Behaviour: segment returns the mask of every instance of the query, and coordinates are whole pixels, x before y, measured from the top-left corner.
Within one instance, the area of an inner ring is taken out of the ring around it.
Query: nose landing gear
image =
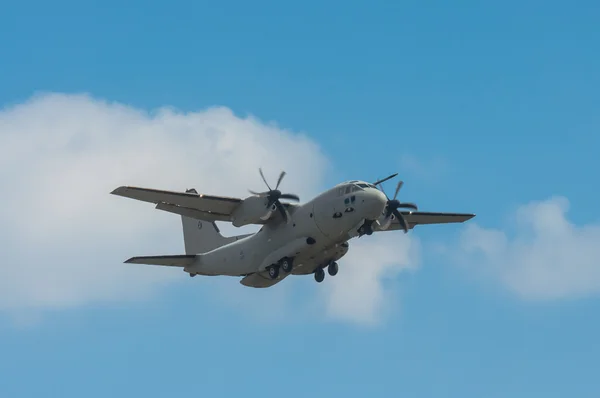
[[[367,235],[372,235],[373,231],[372,224],[373,226],[374,220],[365,220],[365,221],[361,227],[359,227],[358,231],[359,237],[360,237],[366,234]]]

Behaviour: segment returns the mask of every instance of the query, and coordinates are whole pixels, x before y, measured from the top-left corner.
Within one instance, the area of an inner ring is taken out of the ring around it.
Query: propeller
[[[397,198],[399,192],[403,185],[403,181],[399,181],[397,185],[393,199],[389,199],[389,198],[383,189],[380,182],[379,186],[381,190],[387,198],[387,202],[385,215],[386,219],[390,217],[393,214],[398,220],[405,233],[409,232],[408,231],[408,223],[403,215],[397,210],[400,208],[409,208],[414,210],[418,210],[417,205],[413,203],[407,202],[400,202]],[[383,180],[387,180],[393,177],[391,176]]]
[[[395,173],[383,179],[381,179],[372,184],[376,186],[386,181],[393,178],[399,174],[397,173]]]
[[[288,193],[283,193],[278,189],[280,184],[286,173],[285,171],[282,171],[279,176],[275,189],[271,188],[266,179],[261,168],[259,168],[259,172],[265,184],[269,189],[269,191],[259,193],[249,190],[249,192],[260,197],[268,197],[268,202],[266,208],[270,209],[274,204],[278,210],[281,214],[285,221],[289,223],[290,218],[289,214],[285,208],[280,201],[280,199],[286,199],[290,200],[299,201],[300,200],[298,196],[294,194]]]

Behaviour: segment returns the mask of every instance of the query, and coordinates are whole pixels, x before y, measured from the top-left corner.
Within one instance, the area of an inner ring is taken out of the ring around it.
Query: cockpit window
[[[357,185],[362,188],[366,188],[369,187],[369,184],[364,183],[361,183],[357,184]]]
[[[347,194],[351,192],[352,186],[350,186],[350,185],[346,187],[345,192]]]

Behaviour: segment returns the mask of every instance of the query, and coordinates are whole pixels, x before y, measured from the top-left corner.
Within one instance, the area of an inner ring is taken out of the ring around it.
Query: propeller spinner
[[[269,191],[264,192],[260,193],[249,190],[249,192],[260,197],[267,197],[268,200],[266,208],[270,209],[274,204],[278,210],[281,214],[285,221],[288,223],[290,219],[289,214],[286,209],[280,201],[280,199],[286,199],[290,200],[299,201],[300,200],[298,196],[294,194],[288,193],[283,193],[278,189],[280,184],[286,173],[285,171],[282,171],[279,176],[275,189],[271,188],[266,179],[261,168],[259,168],[259,172],[264,182],[269,189]]]

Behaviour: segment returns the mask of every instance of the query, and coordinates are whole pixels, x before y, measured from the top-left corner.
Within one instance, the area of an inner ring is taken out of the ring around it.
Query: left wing
[[[451,213],[429,212],[410,212],[402,211],[401,213],[405,218],[411,230],[417,225],[439,224],[456,223],[462,223],[476,216],[475,214],[461,213]],[[394,230],[398,230],[402,229],[397,219],[394,219],[390,226],[387,229],[387,231]]]
[[[162,210],[192,218],[210,221],[220,221],[231,222],[233,213],[238,206],[244,201],[239,198],[199,194],[194,190],[189,190],[186,192],[181,192],[126,186],[122,186],[112,191],[111,194],[156,204],[157,209]],[[266,224],[269,220],[259,221],[260,224]],[[294,206],[287,203],[282,203],[286,207]],[[273,213],[272,219],[278,216],[278,213]]]

